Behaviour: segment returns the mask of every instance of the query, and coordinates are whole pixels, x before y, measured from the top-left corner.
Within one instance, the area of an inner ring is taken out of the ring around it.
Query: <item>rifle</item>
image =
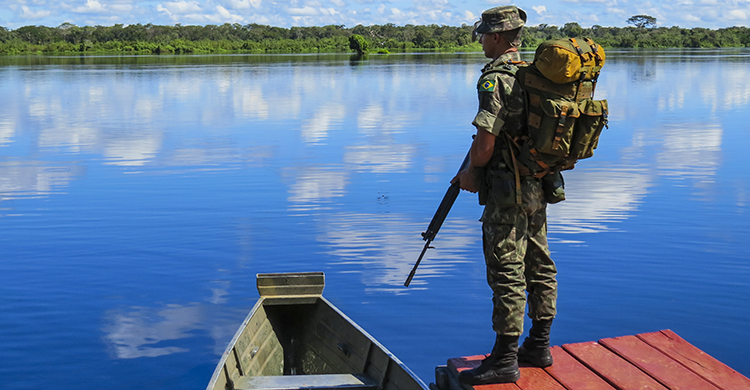
[[[404,284],[405,288],[409,286],[424,255],[428,248],[434,248],[429,245],[434,239],[446,218],[448,213],[452,207],[460,191],[460,187],[458,181],[449,187],[440,204],[427,229],[421,235],[426,242],[416,262],[408,276]],[[470,159],[470,150],[466,156],[458,172],[460,172],[468,166]]]

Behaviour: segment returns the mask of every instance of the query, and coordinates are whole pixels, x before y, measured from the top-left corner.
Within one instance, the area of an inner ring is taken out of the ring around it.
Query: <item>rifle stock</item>
[[[460,192],[460,187],[458,181],[449,187],[425,232],[421,233],[423,238],[426,242],[416,262],[408,276],[404,284],[405,288],[409,286],[425,254],[427,249],[431,248],[430,244],[434,239],[441,227]],[[463,161],[458,173],[468,166],[470,159],[470,150]]]

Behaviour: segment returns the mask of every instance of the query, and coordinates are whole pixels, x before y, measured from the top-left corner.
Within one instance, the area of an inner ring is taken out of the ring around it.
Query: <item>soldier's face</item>
[[[499,39],[499,34],[493,33],[487,34],[479,34],[479,41],[482,45],[484,53],[487,58],[496,58],[495,53],[497,50],[497,44]]]
[[[487,58],[496,59],[501,55],[513,47],[507,42],[507,40],[498,33],[490,33],[488,34],[480,34],[479,41],[482,45],[483,50]]]

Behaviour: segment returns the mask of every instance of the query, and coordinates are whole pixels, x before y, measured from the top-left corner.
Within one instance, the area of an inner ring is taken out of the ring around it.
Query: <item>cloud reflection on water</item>
[[[54,193],[59,192],[78,176],[85,172],[85,168],[75,165],[56,165],[52,166],[42,165],[33,165],[23,162],[7,162],[0,165],[0,201],[4,201],[21,198],[31,198],[47,196]]]
[[[10,143],[15,134],[15,124],[9,119],[0,119],[0,147]]]
[[[104,329],[106,334],[105,338],[113,350],[115,357],[122,359],[129,359],[145,357],[156,357],[176,353],[189,352],[187,348],[172,346],[158,346],[162,342],[190,337],[190,332],[200,328],[204,317],[199,306],[184,306],[177,305],[159,309],[150,309],[142,308],[124,313],[111,313],[108,319],[109,324]]]
[[[572,171],[564,173],[566,185],[566,201],[548,206],[548,232],[553,233],[594,233],[613,229],[613,223],[630,217],[647,193],[650,186],[654,185],[652,175],[646,167],[637,167],[625,170],[614,167],[610,167],[603,169],[594,169],[578,168]]]
[[[409,175],[417,182],[446,182],[456,169],[424,151],[434,139],[407,131],[409,125],[436,114],[433,107],[416,97],[417,104],[405,105],[416,85],[440,84],[439,97],[452,93],[433,70],[420,80],[413,67],[393,68],[388,75],[378,74],[377,85],[384,95],[376,98],[350,91],[323,70],[307,70],[300,66],[282,77],[273,77],[273,71],[184,74],[175,77],[140,79],[137,71],[122,73],[104,84],[87,86],[88,80],[66,80],[27,90],[21,95],[26,114],[20,118],[12,114],[0,119],[0,147],[9,149],[20,144],[23,136],[30,146],[23,157],[0,164],[0,200],[48,195],[64,187],[86,170],[76,163],[61,163],[61,167],[39,160],[38,148],[56,158],[61,148],[63,156],[97,154],[104,163],[124,169],[136,167],[247,167],[268,169],[268,176],[278,175],[285,188],[289,214],[314,218],[317,239],[341,272],[359,273],[367,289],[403,293],[401,286],[424,244],[418,234],[426,227],[425,218],[402,212],[383,213],[352,211],[341,206],[348,194],[360,194],[354,183],[391,180],[388,175]],[[632,138],[622,137],[624,143],[607,145],[610,155],[605,167],[587,163],[566,174],[568,201],[549,207],[549,223],[551,235],[600,232],[616,229],[618,222],[634,216],[660,175],[710,182],[721,167],[723,128],[716,120],[666,117],[663,122],[634,128]],[[105,339],[117,358],[128,359],[188,352],[187,348],[169,343],[195,336],[195,330],[204,330],[215,338],[219,354],[236,327],[236,322],[224,323],[211,312],[226,302],[229,284],[212,287],[208,303],[183,304],[115,310],[106,314]],[[694,84],[662,81],[658,66],[645,82],[658,84],[658,95],[637,107],[647,110],[677,112],[698,106],[714,112],[747,106],[750,101],[750,78],[746,67],[733,67],[724,77],[702,78],[699,95]],[[475,260],[480,231],[474,214],[464,219],[448,217],[435,248],[428,253],[433,260],[422,263],[414,287],[426,286],[430,278],[448,274],[459,264]],[[629,92],[627,77],[600,85],[601,96],[614,100],[620,93]],[[472,89],[477,78],[476,68],[469,66],[456,78]],[[633,114],[621,109],[612,114],[613,132]],[[738,184],[738,204],[748,201],[745,186]],[[706,71],[680,77],[704,77]],[[343,127],[356,122],[357,132]]]
[[[231,318],[243,314],[222,306],[225,302],[231,285],[230,281],[214,281],[211,288],[212,296],[205,302],[186,304],[169,304],[156,307],[135,307],[113,310],[106,314],[104,320],[105,324],[102,328],[104,339],[113,357],[120,359],[150,358],[179,353],[191,352],[188,348],[172,345],[177,340],[195,337],[196,331],[205,331],[214,339],[213,354],[220,355],[226,347],[226,343],[237,330],[238,324]]]
[[[370,289],[404,293],[402,286],[424,244],[419,234],[424,228],[425,223],[415,223],[409,216],[396,214],[336,213],[324,217],[321,222],[321,234],[316,238],[330,249],[326,253],[332,257],[337,265],[342,266],[352,265],[361,275],[362,282]],[[449,218],[441,231],[440,242],[429,253],[430,259],[441,259],[437,261],[426,261],[421,264],[419,270],[420,278],[414,280],[412,285],[415,289],[427,283],[427,279],[447,273],[457,264],[472,261],[467,255],[475,246],[479,231],[477,221]]]
[[[712,181],[720,166],[722,154],[721,146],[722,142],[723,130],[717,119],[713,121],[682,123],[675,123],[658,130],[663,140],[663,150],[656,157],[657,174],[678,177],[685,179],[692,178],[702,181]]]
[[[297,210],[304,209],[308,210],[317,208],[320,202],[330,202],[331,198],[341,197],[346,194],[345,188],[347,183],[347,173],[341,168],[315,167],[305,167],[294,169],[293,176],[294,183],[290,185],[288,192],[290,194],[287,199],[292,205],[293,209]]]
[[[315,144],[320,142],[327,138],[331,127],[341,122],[345,117],[345,111],[346,107],[342,104],[338,103],[326,103],[317,108],[315,112],[311,118],[303,122],[301,132],[303,141],[310,144]]]
[[[108,164],[124,166],[142,166],[146,164],[157,156],[161,148],[162,140],[158,135],[152,135],[148,136],[124,138],[115,139],[108,142],[104,145],[103,156]]]

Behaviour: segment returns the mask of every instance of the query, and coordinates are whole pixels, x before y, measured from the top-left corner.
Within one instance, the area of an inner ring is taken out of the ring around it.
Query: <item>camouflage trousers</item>
[[[556,314],[557,284],[556,277],[557,272],[555,264],[551,258],[546,236],[547,232],[546,204],[543,199],[540,180],[529,178],[522,181],[523,205],[497,206],[488,203],[483,216],[483,245],[488,283],[493,292],[493,310],[492,321],[495,332],[502,335],[514,336],[523,334],[524,313],[528,295],[529,317],[534,320],[544,320],[553,319]]]

